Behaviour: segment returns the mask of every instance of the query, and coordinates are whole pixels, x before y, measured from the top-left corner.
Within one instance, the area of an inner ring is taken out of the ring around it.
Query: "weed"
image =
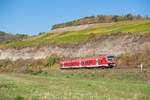
[[[40,74],[44,71],[40,70],[39,71],[33,72],[30,74],[36,75]]]
[[[13,100],[25,100],[23,96],[15,96],[17,97]]]
[[[145,69],[142,71],[145,73],[148,71]]]

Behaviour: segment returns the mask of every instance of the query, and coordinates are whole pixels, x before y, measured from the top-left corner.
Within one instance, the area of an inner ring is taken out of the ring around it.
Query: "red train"
[[[103,67],[107,68],[111,68],[116,66],[116,60],[114,56],[109,54],[101,54],[101,55],[94,57],[83,59],[79,59],[64,61],[60,61],[60,67],[61,69],[74,68],[105,68]]]

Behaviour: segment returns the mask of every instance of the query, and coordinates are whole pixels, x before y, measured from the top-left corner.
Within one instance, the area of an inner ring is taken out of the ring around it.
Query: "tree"
[[[137,19],[142,19],[142,17],[139,13],[137,16]]]
[[[54,65],[56,62],[56,57],[54,56],[50,56],[46,57],[46,58],[43,63],[45,67],[46,65],[46,67]]]
[[[98,18],[98,22],[99,22],[103,23],[104,21],[104,16],[102,15],[98,15],[97,18]]]
[[[112,15],[104,15],[104,22],[112,22]]]
[[[146,14],[145,19],[149,19],[149,16],[147,15]]]
[[[45,33],[46,32],[41,32],[37,35],[41,35]]]
[[[119,21],[119,17],[120,16],[116,15],[114,17],[113,15],[112,21],[116,22]]]
[[[132,20],[133,19],[133,15],[129,13],[130,14],[125,15],[126,19],[128,20]]]

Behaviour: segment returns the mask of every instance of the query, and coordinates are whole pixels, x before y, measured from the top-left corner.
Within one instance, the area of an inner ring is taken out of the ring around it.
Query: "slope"
[[[35,37],[30,40],[26,40],[17,42],[10,43],[2,45],[0,45],[0,48],[7,49],[5,48],[14,47],[18,47],[33,46],[38,45],[42,43],[74,43],[78,43],[83,42],[90,39],[97,38],[103,35],[112,34],[119,32],[132,32],[132,34],[145,34],[150,32],[150,20],[133,20],[131,21],[124,21],[118,22],[115,24],[111,26],[98,28],[90,29],[86,29],[78,31],[65,32],[49,33],[43,34],[39,36]]]

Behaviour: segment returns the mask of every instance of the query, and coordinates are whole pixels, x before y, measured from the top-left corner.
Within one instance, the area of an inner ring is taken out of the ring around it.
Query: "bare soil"
[[[107,23],[93,24],[89,24],[76,26],[61,28],[59,28],[52,30],[49,31],[49,33],[61,32],[72,31],[77,31],[85,29],[89,29],[101,27],[106,27],[111,26],[117,23],[113,22],[111,23]]]

